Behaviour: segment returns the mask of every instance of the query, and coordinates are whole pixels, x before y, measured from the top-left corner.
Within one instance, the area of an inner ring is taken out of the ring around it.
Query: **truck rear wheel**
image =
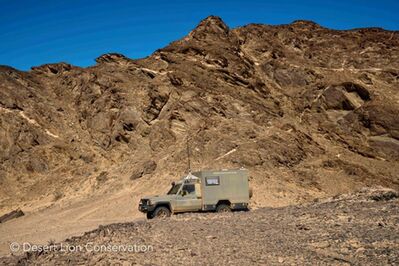
[[[169,209],[166,207],[160,206],[162,207],[157,207],[154,212],[152,216],[154,218],[165,218],[170,217],[171,213]]]
[[[221,204],[217,206],[216,211],[216,212],[220,213],[227,212],[231,212],[231,209],[229,205],[225,204]]]

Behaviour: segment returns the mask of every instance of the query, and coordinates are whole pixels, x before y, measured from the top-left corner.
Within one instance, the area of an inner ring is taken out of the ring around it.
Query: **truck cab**
[[[143,197],[140,201],[139,206],[139,211],[146,213],[147,218],[151,219],[155,217],[167,217],[175,213],[208,211],[227,212],[234,210],[247,210],[249,203],[250,193],[248,178],[248,171],[244,169],[234,169],[230,170],[208,170],[191,173],[177,182],[173,182],[168,192],[164,195]]]

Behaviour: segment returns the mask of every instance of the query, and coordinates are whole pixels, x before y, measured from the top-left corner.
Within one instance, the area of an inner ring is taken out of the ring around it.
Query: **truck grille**
[[[148,199],[141,199],[140,204],[141,205],[145,205],[143,206],[148,205],[149,201]]]

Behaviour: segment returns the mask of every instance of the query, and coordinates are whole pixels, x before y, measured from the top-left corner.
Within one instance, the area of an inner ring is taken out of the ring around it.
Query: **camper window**
[[[209,186],[219,185],[220,184],[220,180],[218,176],[216,177],[207,177],[205,178],[206,182],[206,185]]]

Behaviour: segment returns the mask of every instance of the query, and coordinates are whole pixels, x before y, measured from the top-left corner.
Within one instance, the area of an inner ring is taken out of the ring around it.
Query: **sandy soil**
[[[0,224],[0,256],[9,255],[10,251],[9,245],[14,242],[22,243],[27,242],[31,243],[44,244],[53,241],[60,241],[72,236],[75,236],[96,228],[100,225],[104,225],[119,222],[125,222],[132,221],[138,218],[142,220],[144,216],[137,211],[137,202],[130,191],[126,190],[112,196],[107,195],[94,197],[81,201],[60,204],[27,214],[25,216]]]

